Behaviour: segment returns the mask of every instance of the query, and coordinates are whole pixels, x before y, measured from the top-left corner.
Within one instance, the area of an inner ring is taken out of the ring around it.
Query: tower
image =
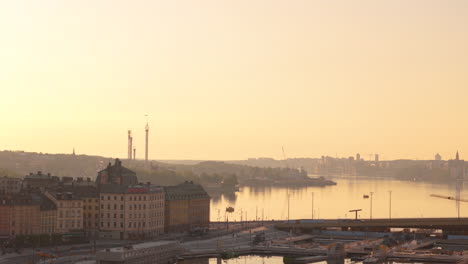
[[[132,158],[132,144],[133,138],[131,132],[131,130],[128,130],[128,159],[131,160]]]
[[[148,140],[149,134],[149,127],[148,122],[145,127],[145,133],[146,131],[145,140],[145,160],[147,163],[148,159],[148,152],[149,138]]]

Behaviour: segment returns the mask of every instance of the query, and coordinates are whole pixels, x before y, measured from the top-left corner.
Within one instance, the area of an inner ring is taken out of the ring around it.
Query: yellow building
[[[73,230],[79,230],[83,229],[83,203],[81,199],[75,194],[71,192],[62,192],[59,188],[55,191],[49,190],[45,192],[46,197],[50,199],[54,203],[57,208],[57,216],[56,225],[55,229],[56,233],[67,233]]]
[[[102,238],[121,239],[134,239],[153,238],[158,236],[164,232],[164,207],[165,199],[164,192],[162,187],[147,184],[133,185],[128,186],[115,184],[105,184],[100,187],[100,234]]]
[[[99,214],[100,208],[99,193],[97,188],[93,185],[77,184],[72,184],[74,185],[63,186],[62,191],[66,192],[70,192],[74,194],[78,198],[82,199],[82,204],[83,220],[82,227],[86,233],[89,238],[93,238],[96,233],[99,229]],[[83,181],[83,183],[87,183],[91,181]],[[80,181],[76,181],[79,183]]]
[[[210,218],[210,197],[203,188],[203,187],[192,182],[186,182],[175,186],[171,186],[165,187],[165,195],[166,199],[165,206],[165,232],[187,232],[196,230],[209,228]]]

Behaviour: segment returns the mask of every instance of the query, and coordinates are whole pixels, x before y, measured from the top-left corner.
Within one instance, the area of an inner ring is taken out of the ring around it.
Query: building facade
[[[41,233],[40,216],[40,203],[34,202],[30,195],[24,194],[19,194],[14,196],[11,202],[10,231],[10,236],[25,235],[35,235]]]
[[[56,176],[52,176],[50,173],[46,174],[44,174],[40,171],[38,171],[37,174],[31,173],[30,174],[25,176],[22,183],[22,188],[26,190],[27,189],[37,189],[44,190],[57,186],[60,181],[60,178]]]
[[[166,204],[165,209],[165,232],[187,232],[199,229],[209,228],[210,218],[209,220],[210,212],[210,197],[203,188],[203,187],[192,182],[186,182],[176,186],[171,186],[165,187]]]
[[[99,193],[98,189],[94,186],[94,182],[88,181],[83,181],[78,178],[78,181],[73,181],[74,185],[65,185],[60,187],[61,192],[67,192],[72,193],[78,198],[82,200],[82,206],[83,220],[82,227],[86,233],[89,238],[93,238],[98,233],[96,233],[99,229],[99,222],[100,204]],[[93,183],[88,185],[87,183]]]
[[[100,234],[102,238],[121,239],[134,239],[153,238],[158,236],[164,232],[164,218],[165,198],[163,188],[161,187],[148,184],[132,185],[127,186],[114,184],[101,185],[100,200]]]
[[[3,176],[5,177],[0,177],[0,194],[8,194],[17,193],[21,191],[22,181],[23,180],[18,178],[14,178]]]
[[[54,203],[57,208],[57,217],[55,229],[56,233],[66,233],[70,232],[74,230],[78,230],[83,229],[83,207],[82,209],[83,204],[82,200],[73,193],[71,192],[62,192],[59,190],[51,191],[53,190],[49,190],[45,192],[46,197],[50,199]]]
[[[1,196],[0,201],[0,239],[5,240],[9,238],[11,233],[10,229],[11,221],[11,200],[4,199],[6,198]]]

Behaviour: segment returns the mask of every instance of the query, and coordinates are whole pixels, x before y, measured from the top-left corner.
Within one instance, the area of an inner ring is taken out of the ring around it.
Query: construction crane
[[[429,195],[432,197],[433,197],[445,199],[458,201],[463,202],[468,202],[468,200],[466,199],[462,199],[450,196],[446,196],[434,194]]]
[[[459,202],[468,202],[468,200],[466,199],[462,199],[458,197],[446,196],[434,194],[429,195],[432,197],[444,199],[451,200],[453,200],[457,202],[457,210],[458,218],[460,218],[460,207]]]

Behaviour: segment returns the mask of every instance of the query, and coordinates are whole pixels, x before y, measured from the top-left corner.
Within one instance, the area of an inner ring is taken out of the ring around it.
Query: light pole
[[[290,216],[290,196],[289,191],[287,195],[288,201],[287,200],[288,204],[288,211],[287,214],[288,212],[287,221],[289,224]]]
[[[312,197],[311,195],[312,201],[311,205],[312,209],[312,221],[314,218],[314,192],[312,192]]]
[[[389,194],[389,219],[391,219],[392,215],[391,217],[392,205],[392,192],[390,189]]]

